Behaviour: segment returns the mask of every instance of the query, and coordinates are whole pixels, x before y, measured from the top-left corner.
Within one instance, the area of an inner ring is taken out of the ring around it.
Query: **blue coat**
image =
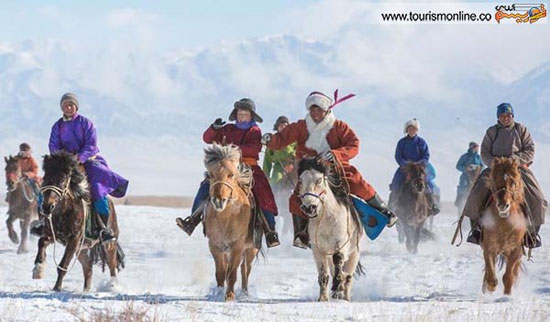
[[[460,177],[459,183],[459,187],[467,187],[469,182],[468,183],[468,178],[466,170],[469,165],[476,165],[481,166],[482,171],[485,167],[482,161],[480,154],[473,151],[470,149],[460,157],[456,165],[457,170],[462,173]]]
[[[430,155],[428,146],[424,139],[423,139],[417,135],[413,137],[408,136],[408,135],[398,141],[395,153],[395,159],[399,166],[395,173],[390,186],[390,190],[395,191],[399,190],[404,181],[404,176],[400,169],[400,167],[404,165],[408,162],[423,162],[427,167]],[[431,188],[433,180],[428,180],[429,187]]]

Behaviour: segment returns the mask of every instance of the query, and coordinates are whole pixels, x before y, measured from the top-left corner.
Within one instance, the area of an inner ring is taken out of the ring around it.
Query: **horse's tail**
[[[360,261],[358,261],[355,272],[354,273],[354,277],[357,279],[362,276],[365,276],[366,274],[365,268],[364,267]]]
[[[105,268],[108,263],[107,254],[104,245],[100,243],[98,243],[92,247],[89,254],[92,264],[100,264],[102,268],[102,272],[105,272]],[[116,243],[116,248],[117,270],[119,271],[125,268],[125,254],[123,250],[118,242],[113,242]]]

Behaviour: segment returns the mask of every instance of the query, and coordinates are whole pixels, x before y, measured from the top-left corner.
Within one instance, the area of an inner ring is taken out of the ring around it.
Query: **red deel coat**
[[[359,150],[359,140],[352,129],[344,121],[336,120],[328,133],[326,138],[333,154],[337,159],[342,171],[350,192],[365,200],[371,199],[376,193],[375,189],[367,182],[363,178],[359,172],[349,161],[357,155]],[[271,140],[267,145],[268,149],[277,150],[295,142],[297,143],[297,161],[307,156],[313,157],[317,156],[317,152],[306,148],[305,144],[309,135],[305,119],[291,124],[286,127],[280,132],[273,134]],[[297,215],[303,215],[300,209],[299,192],[296,188],[290,198],[289,203],[290,213]]]
[[[238,129],[234,124],[226,124],[223,128],[216,130],[210,127],[203,133],[203,139],[205,143],[210,144],[216,142],[220,144],[236,144],[241,150],[243,161],[250,165],[253,171],[254,183],[252,190],[258,205],[263,211],[267,211],[277,216],[278,211],[272,191],[267,178],[261,168],[256,164],[262,147],[261,142],[261,130],[256,124],[247,130]]]

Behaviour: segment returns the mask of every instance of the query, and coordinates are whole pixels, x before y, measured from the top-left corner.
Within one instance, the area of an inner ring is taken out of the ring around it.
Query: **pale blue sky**
[[[218,1],[214,0],[188,1],[146,1],[142,0],[130,1],[41,1],[37,0],[19,1],[4,1],[0,2],[0,20],[2,24],[0,31],[0,41],[18,42],[29,39],[35,40],[52,38],[66,40],[101,42],[112,40],[132,34],[130,29],[141,28],[154,29],[155,44],[165,49],[209,46],[223,40],[228,41],[279,33],[286,23],[279,18],[295,9],[316,2],[315,0],[285,0],[269,1],[247,0]],[[137,19],[117,26],[111,15],[126,12],[125,18],[132,19],[128,14],[136,15]]]

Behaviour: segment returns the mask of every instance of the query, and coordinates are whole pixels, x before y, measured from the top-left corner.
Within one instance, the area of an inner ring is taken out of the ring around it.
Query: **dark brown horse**
[[[396,213],[399,218],[398,225],[398,230],[401,237],[405,239],[407,250],[411,253],[417,253],[419,243],[423,234],[428,232],[424,226],[430,212],[430,207],[428,199],[426,195],[426,178],[425,165],[422,163],[415,163],[409,162],[401,168],[405,177],[405,181],[397,195],[396,209]]]
[[[43,194],[42,215],[46,223],[45,230],[38,243],[38,253],[35,260],[35,266],[33,272],[33,279],[42,279],[46,256],[46,249],[49,244],[54,243],[54,261],[56,261],[55,255],[55,241],[65,245],[65,251],[60,263],[56,262],[58,275],[54,290],[60,291],[62,287],[62,282],[66,272],[70,269],[69,265],[75,254],[82,266],[84,274],[84,292],[89,291],[91,286],[92,268],[93,263],[98,261],[97,254],[102,254],[100,259],[103,263],[107,262],[111,276],[111,283],[115,283],[117,270],[124,265],[118,243],[114,242],[103,245],[95,238],[87,238],[86,233],[86,221],[96,220],[96,216],[90,206],[90,198],[86,176],[74,155],[63,152],[44,156],[43,170],[45,174],[41,190]],[[109,224],[117,238],[119,233],[115,209],[113,203],[109,199],[110,211]],[[92,216],[90,220],[88,216]]]
[[[37,199],[27,178],[22,175],[18,157],[14,157],[10,156],[9,158],[5,157],[6,167],[5,166],[6,179],[6,183],[9,193],[8,204],[9,204],[7,224],[9,239],[15,244],[19,244],[17,252],[19,254],[28,252],[26,244],[28,235],[29,226],[32,221],[38,219],[37,204]],[[21,234],[20,240],[13,226],[14,221],[19,219]]]
[[[483,292],[494,292],[498,283],[495,264],[496,258],[500,256],[505,260],[506,270],[503,277],[504,289],[504,294],[509,295],[520,271],[524,239],[527,229],[527,221],[521,205],[525,202],[524,195],[524,187],[519,168],[519,163],[515,160],[502,157],[493,159],[488,185],[492,192],[488,209],[483,216],[481,221],[482,231],[482,239],[481,246],[483,250],[485,262],[485,274],[482,288]]]
[[[466,169],[466,173],[468,180],[468,184],[465,190],[458,196],[456,201],[456,205],[458,209],[459,216],[461,215],[464,208],[465,203],[469,194],[481,172],[481,166],[473,164],[470,164]]]

